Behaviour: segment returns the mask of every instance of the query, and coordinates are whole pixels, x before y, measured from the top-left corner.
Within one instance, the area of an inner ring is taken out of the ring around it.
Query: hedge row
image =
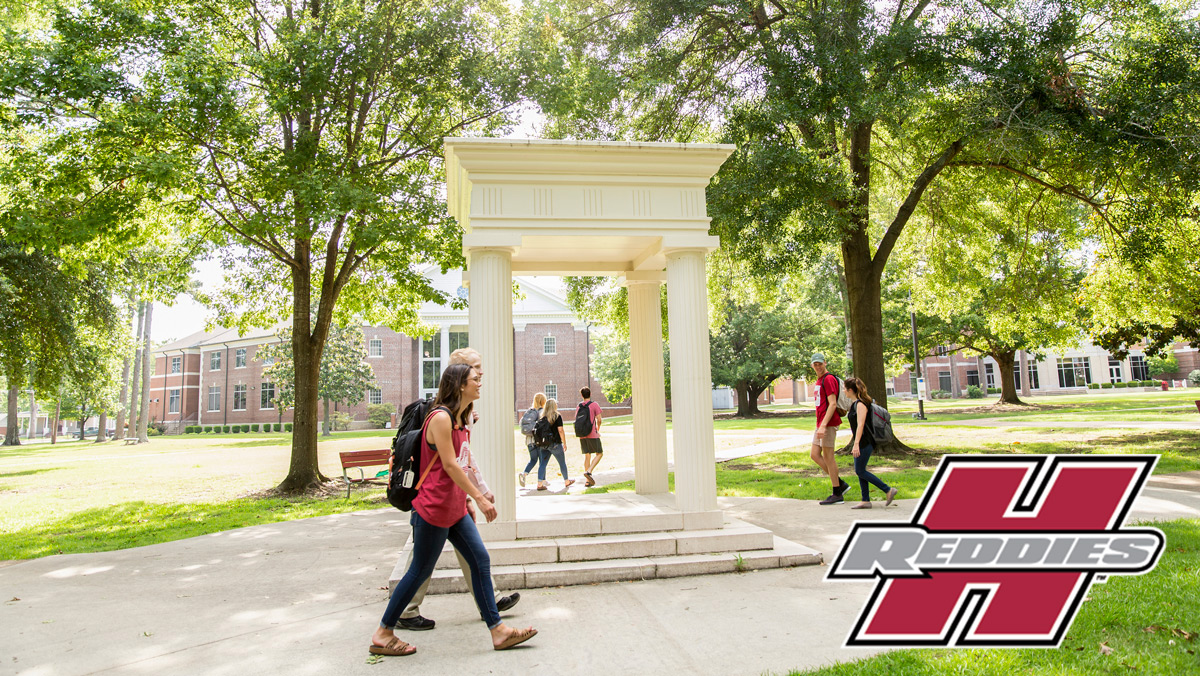
[[[185,433],[190,434],[208,433],[217,434],[260,432],[260,426],[262,432],[278,432],[282,431],[291,432],[293,428],[292,423],[270,423],[266,424],[214,425],[197,425],[185,427]]]
[[[1136,381],[1112,383],[1092,383],[1088,384],[1088,389],[1118,389],[1132,387],[1156,387],[1160,386],[1160,381],[1154,380],[1145,380],[1141,381]]]

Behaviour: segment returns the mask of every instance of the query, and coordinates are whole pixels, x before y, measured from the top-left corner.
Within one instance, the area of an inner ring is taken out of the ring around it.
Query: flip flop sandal
[[[371,654],[386,656],[407,656],[416,653],[416,648],[393,636],[386,646],[378,646],[373,644],[368,648]]]
[[[538,633],[536,629],[530,628],[529,629],[517,632],[512,635],[499,645],[493,647],[495,651],[506,650],[516,646],[532,638]]]

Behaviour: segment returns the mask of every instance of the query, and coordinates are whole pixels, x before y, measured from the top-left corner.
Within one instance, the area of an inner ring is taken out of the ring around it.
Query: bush
[[[987,388],[987,393],[990,394],[999,394],[1002,392],[1001,388],[992,387],[988,387],[990,388]]]
[[[984,391],[979,387],[975,385],[970,385],[967,389],[967,397],[971,399],[976,399],[983,398],[985,395]]]
[[[228,425],[224,425],[223,428],[223,433],[227,433],[226,434],[230,433],[230,426]]]
[[[255,433],[259,432],[259,424],[251,424],[251,428],[250,431]]]
[[[244,433],[249,433],[250,431],[250,425],[248,424],[242,424],[241,427],[241,432]]]
[[[1099,389],[1100,385],[1099,383],[1088,383],[1087,388],[1091,390],[1098,389]]]
[[[291,432],[293,429],[293,424],[291,423],[285,423],[284,426],[286,432]]]
[[[1130,383],[1123,382],[1119,382],[1114,384],[1115,389],[1116,388],[1126,388],[1130,386]]]
[[[274,432],[280,432],[282,429],[283,425],[280,423],[274,423],[273,428]]]
[[[231,433],[235,434],[240,433],[241,429],[241,426],[236,424],[231,426]]]
[[[1101,389],[1111,389],[1114,387],[1114,383],[1109,382],[1107,383],[1101,383],[1101,386],[1100,384]]]
[[[1150,379],[1148,380],[1141,381],[1141,386],[1146,387],[1156,387],[1160,385],[1160,381]]]
[[[338,411],[331,414],[330,419],[334,431],[344,431],[348,430],[349,425],[353,420],[352,416],[347,413]]]
[[[368,405],[368,412],[367,417],[373,428],[382,428],[391,421],[391,415],[395,409],[393,405],[385,403],[373,404]]]
[[[158,429],[158,428],[154,426],[150,426],[147,431],[147,437],[160,436],[164,433]]]
[[[213,426],[209,425],[205,425],[202,429],[203,433],[210,433]]]

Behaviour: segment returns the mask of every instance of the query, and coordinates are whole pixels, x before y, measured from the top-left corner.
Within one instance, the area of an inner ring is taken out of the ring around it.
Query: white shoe
[[[521,487],[524,487],[526,483],[526,479],[527,473],[518,473],[518,479]]]

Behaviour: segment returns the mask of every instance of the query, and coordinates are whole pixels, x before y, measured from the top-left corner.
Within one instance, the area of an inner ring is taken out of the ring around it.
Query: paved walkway
[[[468,595],[429,596],[422,611],[439,622],[436,631],[402,635],[420,648],[416,655],[371,666],[365,647],[386,603],[386,581],[409,531],[404,514],[388,509],[257,526],[117,552],[46,557],[0,568],[0,674],[183,674],[280,676],[414,672],[429,674],[661,674],[756,675],[861,658],[872,651],[839,648],[871,589],[871,583],[825,583],[823,566],[702,577],[529,590],[505,619],[516,626],[536,625],[541,632],[526,648],[495,654]],[[720,498],[728,515],[771,529],[782,536],[833,555],[855,519],[908,519],[916,500],[901,500],[895,508],[866,511],[773,498]],[[1137,504],[1132,519],[1200,517],[1200,473],[1154,478]]]

